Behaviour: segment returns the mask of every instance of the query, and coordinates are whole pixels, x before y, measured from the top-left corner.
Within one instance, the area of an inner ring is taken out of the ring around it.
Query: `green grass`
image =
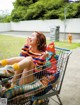
[[[5,58],[13,57],[14,56],[18,56],[21,50],[21,49],[23,46],[25,42],[25,38],[21,38],[15,37],[10,36],[0,35],[0,59]]]
[[[55,46],[62,48],[65,48],[70,50],[80,47],[80,43],[71,43],[71,44],[66,41],[58,42],[58,41],[53,43],[55,43]],[[50,43],[49,39],[47,42]]]
[[[19,56],[19,52],[20,54],[21,49],[25,43],[26,42],[25,38],[15,37],[10,36],[0,35],[0,59],[7,58],[15,56]],[[55,42],[55,46],[62,47],[60,48],[74,49],[78,47],[80,47],[80,43],[74,43],[70,44],[66,42]],[[49,43],[49,40],[46,42]]]
[[[80,43],[73,43],[69,44],[66,40],[66,42],[55,42],[55,45],[62,48],[66,48],[70,50],[74,49],[78,47],[80,47]]]

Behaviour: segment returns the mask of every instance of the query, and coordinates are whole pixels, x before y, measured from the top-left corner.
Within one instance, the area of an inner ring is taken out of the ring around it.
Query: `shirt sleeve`
[[[21,49],[20,56],[22,56],[26,57],[26,50],[27,52],[29,50],[29,46],[27,45],[23,45],[25,46]]]

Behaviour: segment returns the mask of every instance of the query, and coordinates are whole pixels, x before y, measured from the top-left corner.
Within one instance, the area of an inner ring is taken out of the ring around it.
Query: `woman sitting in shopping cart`
[[[22,50],[19,57],[15,57],[7,59],[1,60],[0,63],[1,66],[5,66],[1,68],[0,67],[0,71],[2,71],[2,74],[7,76],[11,76],[11,73],[13,77],[12,81],[12,84],[15,85],[17,80],[20,80],[18,81],[19,85],[27,84],[33,81],[34,81],[34,79],[33,70],[36,69],[34,70],[39,69],[36,67],[38,67],[45,64],[46,58],[49,55],[46,52],[46,39],[45,35],[41,32],[33,32],[31,37],[28,37],[26,41],[26,43],[22,49]]]

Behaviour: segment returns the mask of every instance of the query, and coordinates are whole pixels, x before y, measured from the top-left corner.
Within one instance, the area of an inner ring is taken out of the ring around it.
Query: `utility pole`
[[[66,18],[67,8],[65,6],[64,11],[64,41],[66,38],[66,25],[67,27],[66,22]]]
[[[66,40],[66,29],[67,25],[66,22],[67,16],[66,18],[67,12],[67,7],[65,7],[64,10],[64,40]],[[70,3],[75,2],[80,2],[80,0],[66,0]]]

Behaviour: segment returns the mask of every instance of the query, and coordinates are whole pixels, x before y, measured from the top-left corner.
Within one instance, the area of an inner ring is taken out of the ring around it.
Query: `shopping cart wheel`
[[[49,103],[49,99],[47,98],[40,101],[42,102],[38,105],[48,105]]]
[[[43,99],[41,100],[35,100],[32,105],[49,105],[49,99]]]
[[[49,100],[50,99],[46,98],[44,104],[45,105],[49,105]]]

